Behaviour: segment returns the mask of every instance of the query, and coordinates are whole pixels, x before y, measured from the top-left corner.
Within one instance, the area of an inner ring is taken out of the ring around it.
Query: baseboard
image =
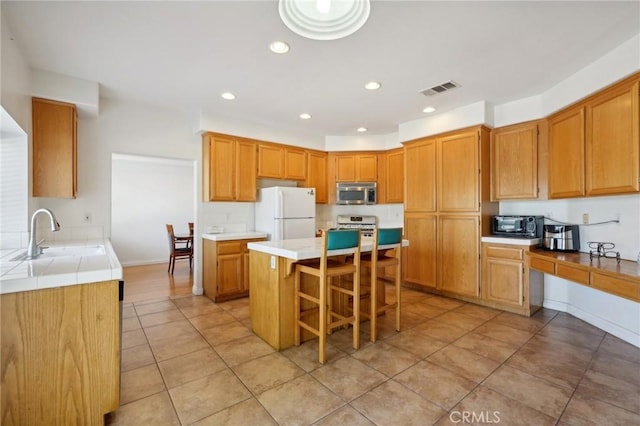
[[[567,303],[544,299],[543,307],[546,308],[568,313],[575,317],[580,319],[596,327],[621,339],[630,344],[640,348],[640,335],[633,332],[607,320],[585,311],[573,305]]]
[[[134,261],[120,262],[123,267],[133,266],[137,266],[150,265],[159,264],[163,263],[168,264],[168,260],[166,259],[154,259],[150,260],[142,260]]]

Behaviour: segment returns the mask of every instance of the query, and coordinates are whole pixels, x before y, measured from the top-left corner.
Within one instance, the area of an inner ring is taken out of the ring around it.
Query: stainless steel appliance
[[[531,216],[509,215],[499,215],[497,216],[493,216],[492,225],[492,233],[495,235],[530,238],[541,238],[543,234],[543,230],[544,216]]]
[[[377,228],[377,216],[372,216],[338,215],[337,220],[337,229],[360,229],[362,236],[369,237],[373,237],[374,233]]]
[[[544,225],[544,233],[542,241],[542,247],[549,250],[556,251],[574,252],[578,251],[580,247],[579,232],[579,225]]]
[[[377,200],[377,184],[374,182],[353,182],[349,183],[345,182],[340,182],[336,184],[336,203],[340,205],[355,205],[376,204]]]

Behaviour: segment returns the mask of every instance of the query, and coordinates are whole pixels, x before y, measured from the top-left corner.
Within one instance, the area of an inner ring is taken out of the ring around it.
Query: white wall
[[[111,241],[123,266],[168,262],[169,248],[165,224],[173,224],[175,234],[188,234],[188,222],[195,222],[195,166],[193,160],[180,160],[155,157],[112,154],[112,175],[111,232]]]

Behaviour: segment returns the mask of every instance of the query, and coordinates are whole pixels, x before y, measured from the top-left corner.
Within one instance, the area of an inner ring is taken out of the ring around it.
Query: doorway
[[[169,251],[165,224],[172,224],[177,234],[188,234],[188,222],[195,222],[195,161],[179,159],[121,154],[113,153],[112,157],[111,212],[111,241],[120,261],[123,266],[143,265],[168,262]]]

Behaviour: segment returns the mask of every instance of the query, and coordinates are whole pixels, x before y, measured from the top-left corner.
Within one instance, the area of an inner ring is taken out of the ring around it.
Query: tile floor
[[[543,309],[530,319],[441,297],[403,289],[403,331],[394,332],[392,314],[381,319],[380,341],[368,343],[367,322],[362,330],[362,347],[356,352],[350,346],[351,330],[342,330],[330,335],[327,365],[317,363],[317,343],[312,341],[278,353],[251,332],[248,299],[215,304],[205,297],[185,296],[124,304],[121,409],[107,416],[107,424],[156,425],[417,425],[442,424],[615,425],[640,424],[640,350],[568,314]]]

